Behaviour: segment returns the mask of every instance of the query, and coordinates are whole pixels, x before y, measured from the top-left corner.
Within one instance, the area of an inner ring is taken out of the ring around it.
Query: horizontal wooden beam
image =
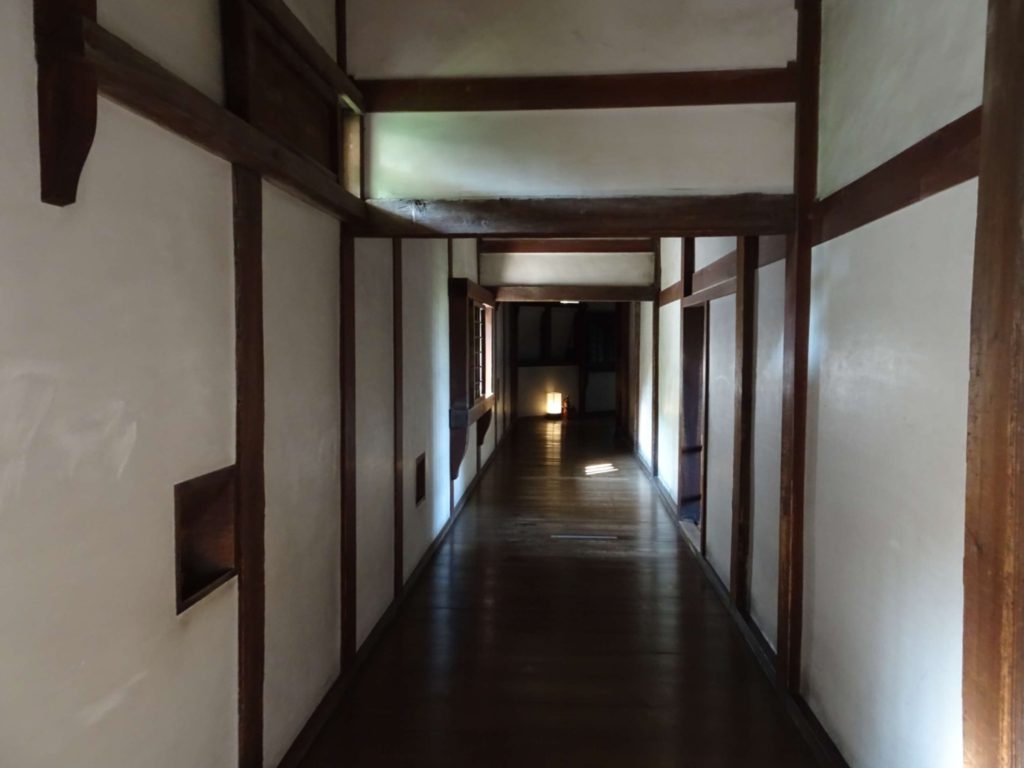
[[[683,284],[680,280],[668,287],[660,291],[658,299],[659,306],[663,306],[680,300],[684,297]]]
[[[654,253],[655,245],[652,238],[586,238],[564,239],[506,239],[502,240],[486,239],[481,241],[479,252],[483,254],[548,253],[570,254],[583,253]]]
[[[445,112],[633,108],[794,102],[796,92],[796,73],[793,67],[780,68],[661,73],[596,75],[363,80],[358,83],[370,112]]]
[[[326,212],[348,221],[361,219],[367,214],[364,203],[344,190],[336,178],[315,163],[292,151],[255,128],[91,20],[82,17],[84,45],[80,65],[94,69],[99,91],[115,101],[227,161],[253,170]]]
[[[815,208],[814,243],[820,244],[838,237],[977,176],[980,162],[981,108],[979,107],[937,131],[845,187],[818,202]]]
[[[703,305],[708,303],[713,300],[736,293],[736,278],[734,277],[703,290],[695,292],[689,296],[683,298],[682,303],[683,308]]]
[[[372,236],[399,237],[453,237],[457,236],[558,237],[716,236],[789,233],[793,222],[793,196],[785,194],[753,194],[595,198],[513,198],[446,200],[371,199],[367,201],[368,219],[364,234]]]
[[[365,101],[363,95],[349,76],[326,51],[323,47],[283,0],[246,0],[254,7],[285,37],[322,79],[334,89],[346,110],[362,115],[365,111]]]
[[[564,286],[546,285],[544,286],[504,286],[493,289],[498,302],[550,302],[567,301],[608,302],[653,301],[659,294],[654,286],[583,285],[568,285]]]

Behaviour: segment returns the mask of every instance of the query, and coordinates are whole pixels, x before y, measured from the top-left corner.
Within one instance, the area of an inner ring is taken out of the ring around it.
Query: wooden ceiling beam
[[[777,68],[658,73],[552,76],[383,79],[359,80],[358,85],[369,112],[447,112],[668,107],[795,102],[796,96],[796,69],[792,66]]]
[[[739,194],[600,198],[515,198],[444,200],[367,199],[368,220],[361,234],[372,236],[401,237],[520,237],[526,238],[563,237],[715,236],[785,234],[791,230],[794,218],[793,197],[787,194]]]

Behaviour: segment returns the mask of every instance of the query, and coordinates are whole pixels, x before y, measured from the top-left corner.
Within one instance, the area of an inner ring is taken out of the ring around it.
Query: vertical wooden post
[[[658,437],[659,403],[659,356],[660,334],[660,303],[658,298],[661,288],[661,238],[655,238],[654,273],[655,297],[653,303],[652,330],[652,420],[651,433],[652,437],[651,456],[651,472],[656,478],[659,474]]]
[[[799,693],[802,632],[803,582],[804,495],[811,253],[813,245],[813,212],[816,199],[821,28],[821,0],[800,0],[798,32],[798,86],[795,167],[796,218],[793,245],[786,257],[781,472],[777,673],[783,685],[793,693]]]
[[[236,165],[233,169],[236,329],[236,457],[238,468],[238,518],[236,522],[236,559],[239,575],[238,629],[239,719],[239,765],[243,768],[263,768],[263,699],[265,647],[265,495],[264,472],[264,356],[262,271],[262,183],[258,174]]]
[[[356,508],[356,483],[355,324],[354,252],[354,239],[342,230],[340,254],[340,348],[341,460],[341,666],[344,673],[350,669],[356,655]]]
[[[404,404],[403,333],[402,242],[400,238],[394,238],[392,242],[393,286],[393,331],[394,447],[394,594],[396,598],[400,595],[404,581]]]
[[[973,289],[967,453],[963,699],[964,703],[964,765],[973,768],[1017,768],[1024,763],[1024,469],[1024,79],[1024,50],[1019,41],[1024,25],[1024,0],[990,0],[982,125],[978,210]]]
[[[704,307],[684,307],[681,300],[680,305],[681,318],[680,351],[681,377],[679,483],[679,513],[681,518],[696,522],[701,520],[700,506],[703,496],[701,485],[702,457],[704,446],[702,431],[702,413],[705,406],[704,397]],[[693,291],[693,274],[695,270],[695,238],[685,238],[683,249],[682,282],[682,298],[691,295]]]
[[[730,591],[737,610],[745,616],[749,612],[751,535],[751,485],[755,334],[756,330],[755,305],[755,284],[758,259],[758,237],[740,237],[737,242],[736,311],[736,357],[734,417],[732,525]]]

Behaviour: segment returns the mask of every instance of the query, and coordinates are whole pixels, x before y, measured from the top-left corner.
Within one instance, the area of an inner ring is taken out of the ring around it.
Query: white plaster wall
[[[480,278],[477,261],[477,239],[461,238],[452,240],[452,277],[459,278],[467,278],[475,282],[480,282]]]
[[[394,358],[393,335],[394,321],[392,243],[387,239],[356,239],[355,244],[355,308],[356,446],[356,641],[361,644],[390,604],[394,594]]]
[[[737,248],[737,237],[709,237],[695,239],[695,269],[700,270],[710,265]]]
[[[682,237],[660,238],[661,250],[661,289],[667,288],[681,280],[682,264]]]
[[[477,424],[472,424],[468,432],[466,453],[460,465],[459,472],[453,484],[453,501],[457,504],[461,501],[476,476],[478,447],[477,442]]]
[[[454,198],[596,196],[693,193],[788,192],[792,190],[794,106],[783,104],[632,109],[459,113],[380,113],[368,118],[368,169],[371,198]]]
[[[681,382],[680,344],[681,314],[680,303],[676,301],[660,308],[659,342],[658,461],[659,479],[672,498],[677,498],[678,485]]]
[[[339,673],[340,623],[340,408],[338,348],[340,343],[339,274],[339,230],[337,221],[271,185],[264,183],[264,279],[266,562],[266,644],[264,698],[264,760],[266,766],[276,766]]]
[[[579,391],[579,370],[577,365],[567,365],[565,366],[531,366],[519,368],[518,395],[518,409],[520,417],[543,416],[546,412],[546,393],[551,392],[560,392],[563,398],[569,397],[574,406],[578,408],[580,404]]]
[[[500,414],[495,410],[490,427],[484,436],[483,444],[479,447],[481,467],[485,465],[494,451],[500,438]]]
[[[973,180],[820,247],[814,252],[810,346],[803,660],[806,698],[853,767],[950,768],[962,765],[961,696],[963,600],[962,576],[970,306],[977,186]]]
[[[403,240],[403,420],[405,493],[403,570],[406,579],[448,519],[450,511],[449,468],[449,337],[447,241],[438,239]],[[427,499],[415,507],[415,460],[422,452],[427,454]]]
[[[217,102],[224,103],[223,63],[219,3],[215,0],[176,0],[172,2],[141,2],[137,0],[97,0],[97,19],[101,25]],[[13,0],[19,4],[32,5],[25,0]]]
[[[735,412],[735,327],[736,296],[730,295],[710,302],[708,423],[707,456],[706,542],[707,557],[715,571],[728,588],[730,580],[732,520],[734,428]]]
[[[234,463],[235,408],[232,219],[230,166],[101,99],[97,137],[74,206],[59,210],[39,202],[36,85],[31,2],[0,2],[0,644],[0,764],[14,768],[107,768],[117,766],[228,768],[237,764],[237,591],[232,581],[177,618],[175,614],[173,484]]]
[[[427,4],[413,0],[348,0],[350,63],[358,77],[434,77],[467,75],[562,74],[669,71],[747,67],[782,66],[795,57],[796,13],[788,0],[646,0],[642,3],[620,0],[525,0],[512,4],[502,0],[441,0]]]
[[[754,398],[752,434],[752,491],[751,616],[770,645],[775,649],[777,634],[779,520],[781,469],[781,426],[783,358],[783,334],[785,287],[785,262],[778,261],[756,271],[756,332]]]
[[[649,285],[653,282],[654,272],[653,254],[621,253],[597,254],[593,253],[571,254],[558,253],[514,254],[488,253],[480,256],[480,282],[489,286],[516,285]]]
[[[653,430],[652,426],[653,390],[653,322],[654,302],[640,302],[640,331],[639,360],[637,450],[640,457],[650,467],[653,456]]]
[[[819,194],[824,196],[849,183],[981,103],[987,10],[987,0],[824,0],[823,11],[819,173]]]

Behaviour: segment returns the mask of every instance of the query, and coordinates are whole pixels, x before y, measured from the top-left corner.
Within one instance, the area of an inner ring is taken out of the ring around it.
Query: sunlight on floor
[[[588,477],[605,474],[617,472],[620,470],[611,463],[605,463],[603,464],[596,464],[585,467],[585,473]]]

